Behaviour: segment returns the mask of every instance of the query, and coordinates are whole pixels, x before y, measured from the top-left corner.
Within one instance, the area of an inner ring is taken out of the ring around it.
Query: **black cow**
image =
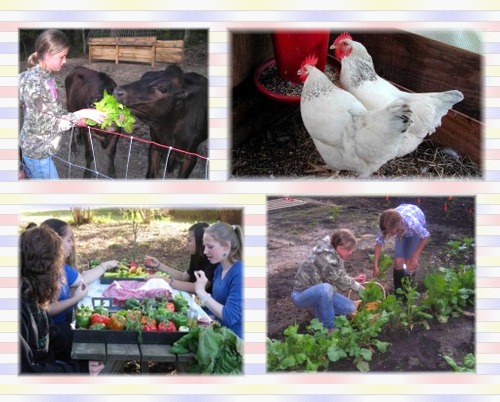
[[[208,108],[208,79],[197,73],[185,73],[176,65],[169,65],[165,70],[145,73],[140,80],[121,87],[116,87],[113,94],[117,100],[131,109],[133,114],[149,127],[152,141],[186,151],[196,153],[198,147],[208,136],[207,112]],[[149,149],[149,163],[146,178],[157,178],[160,166],[160,158],[166,149],[151,145]],[[196,163],[197,156],[172,152],[171,155],[180,156],[181,164],[178,174],[178,178],[188,178]],[[174,167],[174,158],[169,158],[168,171],[172,171]]]
[[[94,102],[101,100],[105,89],[111,95],[117,83],[104,73],[89,69],[85,67],[76,67],[72,72],[67,75],[65,82],[68,111],[73,112],[81,109],[94,107]],[[114,161],[119,136],[110,134],[107,134],[92,130],[93,137],[99,140],[108,157],[108,168],[107,173],[109,177],[116,177]],[[78,141],[85,144],[86,169],[83,176],[87,178],[91,176],[90,168],[93,160],[90,139],[87,133],[88,128],[78,128]],[[71,148],[76,153],[76,145],[74,140]],[[108,131],[117,131],[116,127],[110,127]]]

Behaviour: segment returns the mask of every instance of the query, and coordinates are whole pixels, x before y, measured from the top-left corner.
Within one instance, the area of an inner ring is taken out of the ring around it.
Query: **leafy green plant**
[[[388,268],[390,268],[394,263],[393,259],[391,256],[384,254],[386,253],[381,252],[379,256],[378,266],[379,268],[379,276],[380,278],[384,278]],[[374,254],[369,254],[369,258],[372,263],[373,263],[374,259]]]
[[[460,366],[454,361],[454,359],[448,356],[443,356],[445,360],[455,372],[475,372],[476,361],[475,358],[474,354],[470,353],[463,358],[463,364],[464,365]]]
[[[467,251],[474,247],[474,239],[469,237],[464,237],[461,241],[455,240],[451,240],[447,243],[448,247],[448,252],[452,255],[456,256],[463,252]]]
[[[458,317],[463,313],[463,309],[471,299],[473,304],[474,288],[470,288],[476,280],[471,277],[474,270],[469,268],[461,273],[454,269],[449,269],[441,268],[441,269],[424,277],[424,285],[426,289],[426,296],[421,303],[431,311],[441,323],[446,323],[450,317]],[[467,283],[467,287],[463,286]]]
[[[100,128],[104,129],[105,128],[114,125],[123,129],[129,134],[133,131],[133,126],[136,120],[131,114],[130,109],[120,103],[104,89],[103,98],[99,101],[94,103],[96,109],[107,113],[105,120],[100,124]],[[99,124],[89,118],[85,121],[90,127]]]
[[[461,241],[457,240],[451,240],[447,243],[446,254],[446,265],[451,267],[455,267],[461,265],[473,263],[474,253],[474,239],[470,237],[464,237]]]
[[[331,212],[331,219],[334,221],[336,221],[340,214],[342,210],[342,207],[337,205],[336,205],[332,207]]]
[[[364,289],[359,292],[359,295],[361,299],[364,303],[367,303],[375,301],[380,301],[384,299],[384,295],[382,290],[379,285],[372,281],[365,283],[364,285]]]
[[[329,364],[327,356],[327,350],[331,343],[332,339],[331,335],[319,320],[315,317],[307,327],[307,334],[298,334],[299,325],[295,324],[289,326],[284,330],[285,340],[283,341],[267,339],[267,367],[269,372],[284,371],[310,371],[315,372],[322,368],[327,368]]]
[[[427,330],[429,329],[429,325],[427,321],[434,317],[430,314],[425,312],[426,306],[422,306],[418,304],[420,294],[411,284],[411,280],[408,278],[402,278],[402,288],[398,288],[396,292],[399,295],[405,300],[402,304],[403,307],[399,315],[400,322],[407,331],[412,331],[415,325],[422,325]]]
[[[386,297],[379,305],[377,311],[385,311],[387,318],[387,322],[385,326],[385,330],[390,331],[396,330],[401,327],[400,315],[403,313],[403,303],[397,299],[396,295],[392,294]]]
[[[170,351],[175,354],[183,354],[191,352],[195,354],[195,362],[187,368],[191,373],[213,374],[240,374],[242,371],[243,358],[242,357],[242,341],[235,333],[226,327],[218,326],[203,327],[197,326],[190,329],[188,333],[173,344]]]
[[[387,313],[376,314],[366,310],[362,310],[351,320],[344,316],[340,316],[336,317],[335,322],[337,329],[333,334],[333,341],[328,349],[328,357],[333,363],[343,358],[352,358],[354,363],[359,371],[364,372],[369,371],[369,363],[371,360],[374,348],[383,353],[387,351],[389,344],[388,342],[383,342],[378,339],[381,329],[388,319]]]
[[[462,287],[468,289],[475,291],[475,265],[463,265],[456,268],[457,275]],[[474,304],[474,298],[470,298],[466,301],[469,303]]]

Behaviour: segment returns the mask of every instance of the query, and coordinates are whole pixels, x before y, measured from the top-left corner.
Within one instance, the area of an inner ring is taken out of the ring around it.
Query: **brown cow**
[[[116,84],[109,76],[104,73],[89,69],[85,67],[76,67],[72,72],[68,74],[65,80],[67,103],[67,108],[70,113],[81,109],[94,107],[94,103],[101,100],[105,90],[110,94],[112,94]],[[110,134],[106,134],[92,130],[92,135],[100,141],[108,157],[108,166],[107,173],[109,177],[116,177],[114,161],[119,136]],[[84,173],[84,178],[89,178],[91,174],[90,168],[93,158],[89,136],[87,134],[87,128],[78,128],[78,134],[77,136],[79,143],[84,143],[85,149],[86,169]],[[76,145],[74,140],[71,149],[76,153]],[[111,127],[109,131],[116,131],[117,127]]]
[[[206,77],[193,72],[185,73],[176,65],[169,65],[165,70],[144,73],[140,80],[121,87],[116,87],[113,94],[118,101],[130,108],[133,114],[150,127],[150,134],[152,141],[196,154],[198,146],[208,138],[208,81]],[[157,178],[160,166],[160,159],[165,150],[151,144],[149,151],[149,163],[146,178]],[[182,160],[177,178],[188,178],[196,163],[196,156],[172,152]],[[174,158],[170,158],[168,170],[172,171],[174,167]]]

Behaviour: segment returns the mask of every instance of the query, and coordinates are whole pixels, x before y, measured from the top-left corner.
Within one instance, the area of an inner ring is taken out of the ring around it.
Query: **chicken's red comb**
[[[318,58],[317,57],[313,55],[308,55],[304,60],[301,65],[301,69],[302,68],[307,64],[312,65],[310,66],[314,66],[317,64],[318,60]]]
[[[352,40],[352,39],[351,35],[347,32],[345,32],[341,34],[334,40],[334,46],[337,46],[341,40],[348,39]]]

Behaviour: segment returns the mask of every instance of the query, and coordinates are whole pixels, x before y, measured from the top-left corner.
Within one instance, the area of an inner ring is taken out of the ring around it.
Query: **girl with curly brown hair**
[[[64,254],[61,238],[51,228],[44,226],[29,228],[21,234],[20,243],[21,285],[21,319],[20,332],[21,354],[21,373],[41,373],[88,372],[92,374],[98,374],[104,367],[103,363],[88,361],[75,361],[69,360],[63,361],[58,353],[58,346],[65,343],[47,314],[47,308],[52,301],[58,299],[64,263]]]

